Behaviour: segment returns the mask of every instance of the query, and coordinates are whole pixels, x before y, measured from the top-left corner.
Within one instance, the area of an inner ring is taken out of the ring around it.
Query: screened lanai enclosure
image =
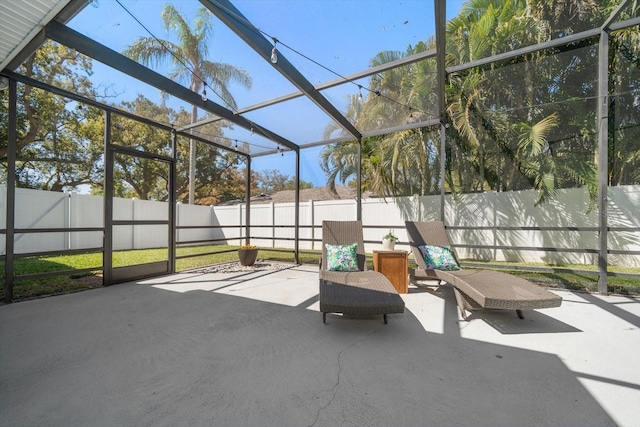
[[[640,4],[633,0],[315,1],[188,0],[159,2],[128,0],[4,0],[0,5],[0,148],[2,156],[0,191],[0,244],[4,302],[11,302],[36,282],[51,282],[55,277],[92,278],[105,285],[169,273],[211,262],[212,256],[233,251],[245,242],[281,253],[293,263],[320,249],[322,220],[363,220],[368,251],[376,248],[382,235],[392,228],[405,244],[404,220],[443,220],[464,264],[549,271],[578,271],[598,277],[597,291],[606,295],[611,276],[640,279]],[[330,200],[313,200],[302,195],[304,189],[325,187]],[[272,195],[288,191],[289,201],[276,202]]]

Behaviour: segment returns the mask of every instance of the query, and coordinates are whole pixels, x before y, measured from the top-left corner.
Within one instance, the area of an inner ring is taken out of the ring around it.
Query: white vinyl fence
[[[489,192],[445,197],[445,219],[448,226],[470,228],[449,230],[451,239],[457,245],[479,245],[504,247],[500,249],[457,248],[460,258],[557,263],[596,264],[598,255],[575,252],[524,250],[509,249],[515,247],[525,248],[598,249],[598,235],[597,231],[575,231],[570,228],[598,227],[597,209],[588,213],[588,195],[585,189],[561,190],[554,200],[535,208],[536,191],[506,192]],[[17,189],[15,224],[16,229],[103,227],[103,198],[99,196]],[[379,249],[381,237],[391,228],[400,239],[399,249],[408,249],[403,220],[437,220],[440,216],[440,196],[414,197],[393,199],[366,199],[362,201],[362,219],[367,250]],[[230,244],[240,244],[246,217],[246,205],[212,207],[177,204],[177,226],[203,227],[177,230],[177,242],[199,242],[224,238]],[[295,203],[291,203],[251,204],[251,242],[262,247],[294,248]],[[334,200],[330,201],[304,201],[299,204],[300,249],[320,249],[322,220],[354,220],[357,216],[356,200]],[[79,232],[17,233],[15,237],[15,253],[95,248],[102,245],[102,231]],[[609,188],[608,227],[640,227],[640,185]],[[167,247],[168,233],[166,225],[133,225],[114,227],[114,250]],[[167,203],[130,199],[114,199],[114,220],[166,220],[169,216]],[[640,231],[609,231],[609,250],[640,251]],[[640,267],[640,255],[611,255],[609,264]],[[0,186],[0,228],[6,228],[6,186]],[[525,227],[525,230],[475,230],[480,227]],[[5,234],[0,234],[0,252],[5,253]],[[540,231],[536,227],[560,227],[557,231]]]

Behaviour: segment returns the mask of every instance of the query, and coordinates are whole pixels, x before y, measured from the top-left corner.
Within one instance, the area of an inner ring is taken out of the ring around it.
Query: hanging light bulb
[[[272,49],[271,56],[271,62],[275,65],[278,61],[277,51],[276,47],[277,43],[277,39],[275,38],[273,38],[274,46]]]
[[[255,132],[254,129],[253,125],[252,123],[250,130],[251,135],[253,136]]]
[[[203,87],[202,98],[201,96],[202,100],[202,101],[206,102],[207,101],[206,86],[206,84],[204,88]]]
[[[359,85],[358,84],[359,92],[358,98],[359,102],[363,102],[363,96],[361,91],[363,86]]]

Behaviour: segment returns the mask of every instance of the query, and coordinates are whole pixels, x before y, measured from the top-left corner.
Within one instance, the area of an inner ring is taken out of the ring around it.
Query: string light
[[[272,63],[275,64],[278,62],[277,50],[276,47],[278,41],[275,37],[273,38],[274,46],[272,49],[271,55],[271,59],[270,57]]]
[[[277,63],[277,50],[276,46],[278,42],[303,58],[315,64],[342,79],[346,82],[358,86],[359,92],[358,100],[363,101],[363,98],[361,92],[363,86],[351,80],[346,77],[298,51],[292,47],[272,36],[260,29],[256,28],[248,21],[238,16],[238,15],[224,7],[220,6],[223,10],[224,9],[229,13],[237,18],[246,25],[246,27],[257,34],[261,34],[272,39],[274,44],[272,51],[271,60],[273,64]],[[365,87],[363,88],[376,95],[401,106],[408,106],[401,102],[384,95],[378,90],[372,90]]]
[[[409,107],[400,101],[399,101],[381,93],[379,90],[372,90],[361,85],[353,81],[333,70],[314,60],[274,37],[259,29],[255,29],[260,33],[267,37],[271,37],[274,43],[274,46],[272,50],[272,56],[271,58],[274,65],[277,61],[277,53],[276,44],[279,43],[300,56],[326,70],[342,79],[346,82],[358,86],[359,92],[358,100],[363,101],[363,99],[361,91],[363,88],[379,97],[383,98],[398,105],[405,107]],[[252,26],[249,22],[249,28],[253,30]]]
[[[172,50],[160,39],[152,32],[129,10],[122,4],[121,0],[115,0],[118,5],[129,15],[155,40],[161,45],[163,49],[167,52],[180,63],[196,78],[202,82],[203,86],[203,91],[201,97],[203,102],[207,101],[206,87],[208,86],[205,80],[200,75],[195,72],[187,61],[178,55]],[[214,94],[218,96],[225,104],[230,109],[236,114],[238,114],[237,110],[234,106],[229,104],[222,96],[216,92],[215,88],[210,87]],[[274,64],[277,63],[277,52],[276,45],[279,41],[274,37],[272,37],[274,44],[272,51],[272,55],[271,59]],[[254,143],[245,142],[242,142],[244,147],[254,147],[265,149],[272,149],[272,146],[266,146]],[[251,122],[250,132],[253,137],[255,131],[254,124]],[[231,139],[223,136],[217,136],[217,138],[225,139],[229,141],[229,148],[231,148]],[[96,8],[98,5],[98,0],[89,0]],[[235,144],[235,151],[240,151],[236,139]],[[246,148],[245,148],[241,151],[250,151]],[[278,146],[278,152],[281,152],[279,145]]]
[[[217,6],[227,11],[231,15],[235,17],[249,29],[257,34],[261,34],[272,39],[274,45],[271,54],[271,61],[274,65],[278,62],[277,47],[277,42],[283,45],[293,52],[324,69],[344,80],[346,82],[358,86],[359,92],[359,101],[363,100],[361,91],[364,87],[351,80],[307,56],[263,31],[253,26],[246,18],[239,16],[234,12],[223,6],[219,5]],[[157,41],[160,42],[161,46],[195,75],[199,79],[203,82],[206,88],[206,82],[191,69],[183,59],[178,56],[159,39],[136,17],[122,4],[120,0],[115,0],[129,15]],[[401,106],[407,106],[399,101],[382,94],[379,90],[372,90],[365,87],[364,89],[376,95]],[[225,101],[225,104],[236,113],[238,112],[234,107]],[[203,91],[203,100],[206,100],[206,91]],[[224,99],[214,90],[215,94],[224,101]],[[98,4],[98,0],[93,0],[94,4]],[[253,134],[253,126],[252,128],[252,136]]]
[[[258,32],[272,39],[274,44],[271,54],[271,62],[277,65],[278,59],[277,43],[280,43],[295,53],[315,64],[339,77],[348,83],[356,85],[359,91],[358,97],[359,101],[363,101],[362,91],[363,86],[354,82],[346,77],[327,67],[298,51],[274,37],[259,29],[254,27],[250,22],[245,19],[238,19],[242,22],[252,31]],[[202,94],[203,103],[207,101],[206,87],[207,83],[198,75],[194,71],[185,60],[177,55],[157,37],[135,16],[122,4],[120,0],[115,0],[122,9],[127,13],[168,52],[197,78],[202,81],[204,86]],[[364,89],[378,96],[386,99],[399,105],[405,105],[400,102],[381,94],[380,90],[374,90],[364,87]],[[237,114],[238,112],[234,107],[230,105],[214,90],[214,94],[218,95],[225,103],[225,104]],[[95,8],[99,6],[99,0],[88,0]],[[228,13],[239,18],[238,15],[224,7],[220,6],[223,9],[227,10]],[[278,144],[277,150],[284,157],[284,153]],[[254,134],[254,127],[252,122],[250,130],[252,136]],[[265,148],[257,144],[244,143],[248,145]],[[410,116],[412,116],[413,107],[408,107],[410,110]],[[221,137],[230,140],[229,138]]]
[[[229,150],[234,150],[237,152],[247,152],[247,149],[241,147],[254,147],[260,149],[268,150],[273,148],[272,146],[268,146],[255,143],[251,143],[245,140],[241,140],[233,139],[228,137],[216,135],[216,136],[203,133],[199,133],[200,136],[211,136],[214,140],[216,139],[228,141],[228,145],[227,146]],[[278,153],[285,151],[278,144]]]

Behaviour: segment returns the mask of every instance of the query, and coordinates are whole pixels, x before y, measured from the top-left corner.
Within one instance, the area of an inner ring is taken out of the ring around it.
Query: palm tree
[[[586,185],[593,203],[596,195],[596,169],[590,160],[593,156],[593,146],[579,141],[579,135],[588,135],[589,129],[575,123],[580,114],[567,109],[565,100],[587,97],[588,85],[575,85],[574,81],[593,81],[587,74],[591,68],[584,64],[590,57],[578,54],[564,57],[539,52],[528,56],[523,62],[510,66],[479,69],[449,75],[447,112],[451,120],[455,133],[453,153],[459,152],[455,164],[449,162],[450,172],[472,169],[474,174],[462,173],[456,181],[449,175],[449,182],[464,191],[485,190],[518,190],[534,187],[538,192],[537,204],[544,203],[554,196],[558,189],[580,185]],[[548,20],[520,0],[471,0],[465,6],[458,17],[448,22],[447,31],[450,40],[447,47],[447,60],[449,64],[459,64],[547,40],[551,37],[552,29]],[[563,127],[557,126],[562,119]]]
[[[434,182],[430,165],[435,160],[430,132],[421,129],[413,129],[382,136],[365,138],[362,142],[362,190],[369,190],[381,196],[395,196],[415,194],[428,195]],[[437,100],[428,88],[433,87],[435,73],[429,69],[429,61],[424,61],[373,75],[368,88],[370,95],[363,101],[355,95],[351,97],[347,117],[357,127],[365,131],[395,126],[428,118]],[[336,177],[343,182],[350,177],[357,174],[357,145],[351,141],[327,145],[323,150],[321,156],[321,167],[326,174],[328,187],[333,189]],[[422,52],[428,48],[426,44],[420,43],[404,52],[392,51],[382,51],[370,60],[370,66],[375,67],[404,57]],[[329,124],[325,130],[325,138],[330,138],[338,128],[333,124]]]
[[[358,174],[358,149],[357,142],[351,141],[334,143],[329,144],[322,149],[320,156],[320,166],[327,177],[327,187],[332,194],[337,194],[336,187],[336,178],[344,184],[349,177]]]
[[[597,192],[596,146],[593,141],[595,117],[593,82],[597,81],[594,46],[586,45],[566,52],[542,51],[509,61],[449,74],[446,90],[448,122],[453,126],[447,131],[446,172],[442,182],[455,192],[496,190],[502,191],[537,189],[537,205],[550,201],[559,189],[583,186],[587,188],[592,208]],[[548,40],[558,34],[570,33],[574,29],[563,17],[576,15],[579,19],[600,22],[616,4],[594,7],[597,2],[586,0],[576,10],[572,2],[512,0],[468,0],[458,16],[447,23],[447,64],[455,66]],[[363,140],[362,186],[381,195],[432,194],[438,184],[438,163],[445,153],[440,153],[436,129],[415,129]],[[421,114],[419,121],[432,116],[436,102],[433,61],[423,61],[374,75],[371,79],[369,92],[385,96],[370,95],[363,104],[352,98],[348,117],[357,128],[367,131],[411,122],[411,115]],[[628,146],[637,140],[637,99],[637,72],[638,54],[637,31],[615,32],[612,41],[618,52],[616,89],[619,93],[609,116],[618,119],[615,136],[610,138],[611,182],[637,182],[638,149]],[[356,173],[357,155],[354,144],[342,143],[326,146],[320,159],[331,185],[336,178],[343,180]],[[371,60],[371,67],[403,57],[403,52],[382,52]],[[406,50],[410,55],[433,45],[430,39]],[[635,4],[627,13],[630,17],[638,13]],[[335,131],[335,126],[328,126],[326,137]]]
[[[173,80],[188,84],[192,91],[199,93],[208,87],[217,94],[228,107],[233,110],[237,108],[236,103],[228,88],[228,82],[233,81],[247,88],[251,87],[252,81],[247,71],[228,64],[213,62],[207,60],[209,49],[208,45],[212,35],[213,27],[209,13],[206,8],[202,7],[197,10],[193,29],[180,13],[170,4],[165,4],[161,14],[165,29],[174,32],[178,38],[179,44],[166,40],[162,40],[152,37],[140,37],[131,46],[124,50],[123,54],[146,65],[157,66],[169,60],[173,67],[167,76]],[[189,172],[189,203],[194,204],[196,143],[190,139]],[[192,106],[192,124],[197,121],[197,106]]]

